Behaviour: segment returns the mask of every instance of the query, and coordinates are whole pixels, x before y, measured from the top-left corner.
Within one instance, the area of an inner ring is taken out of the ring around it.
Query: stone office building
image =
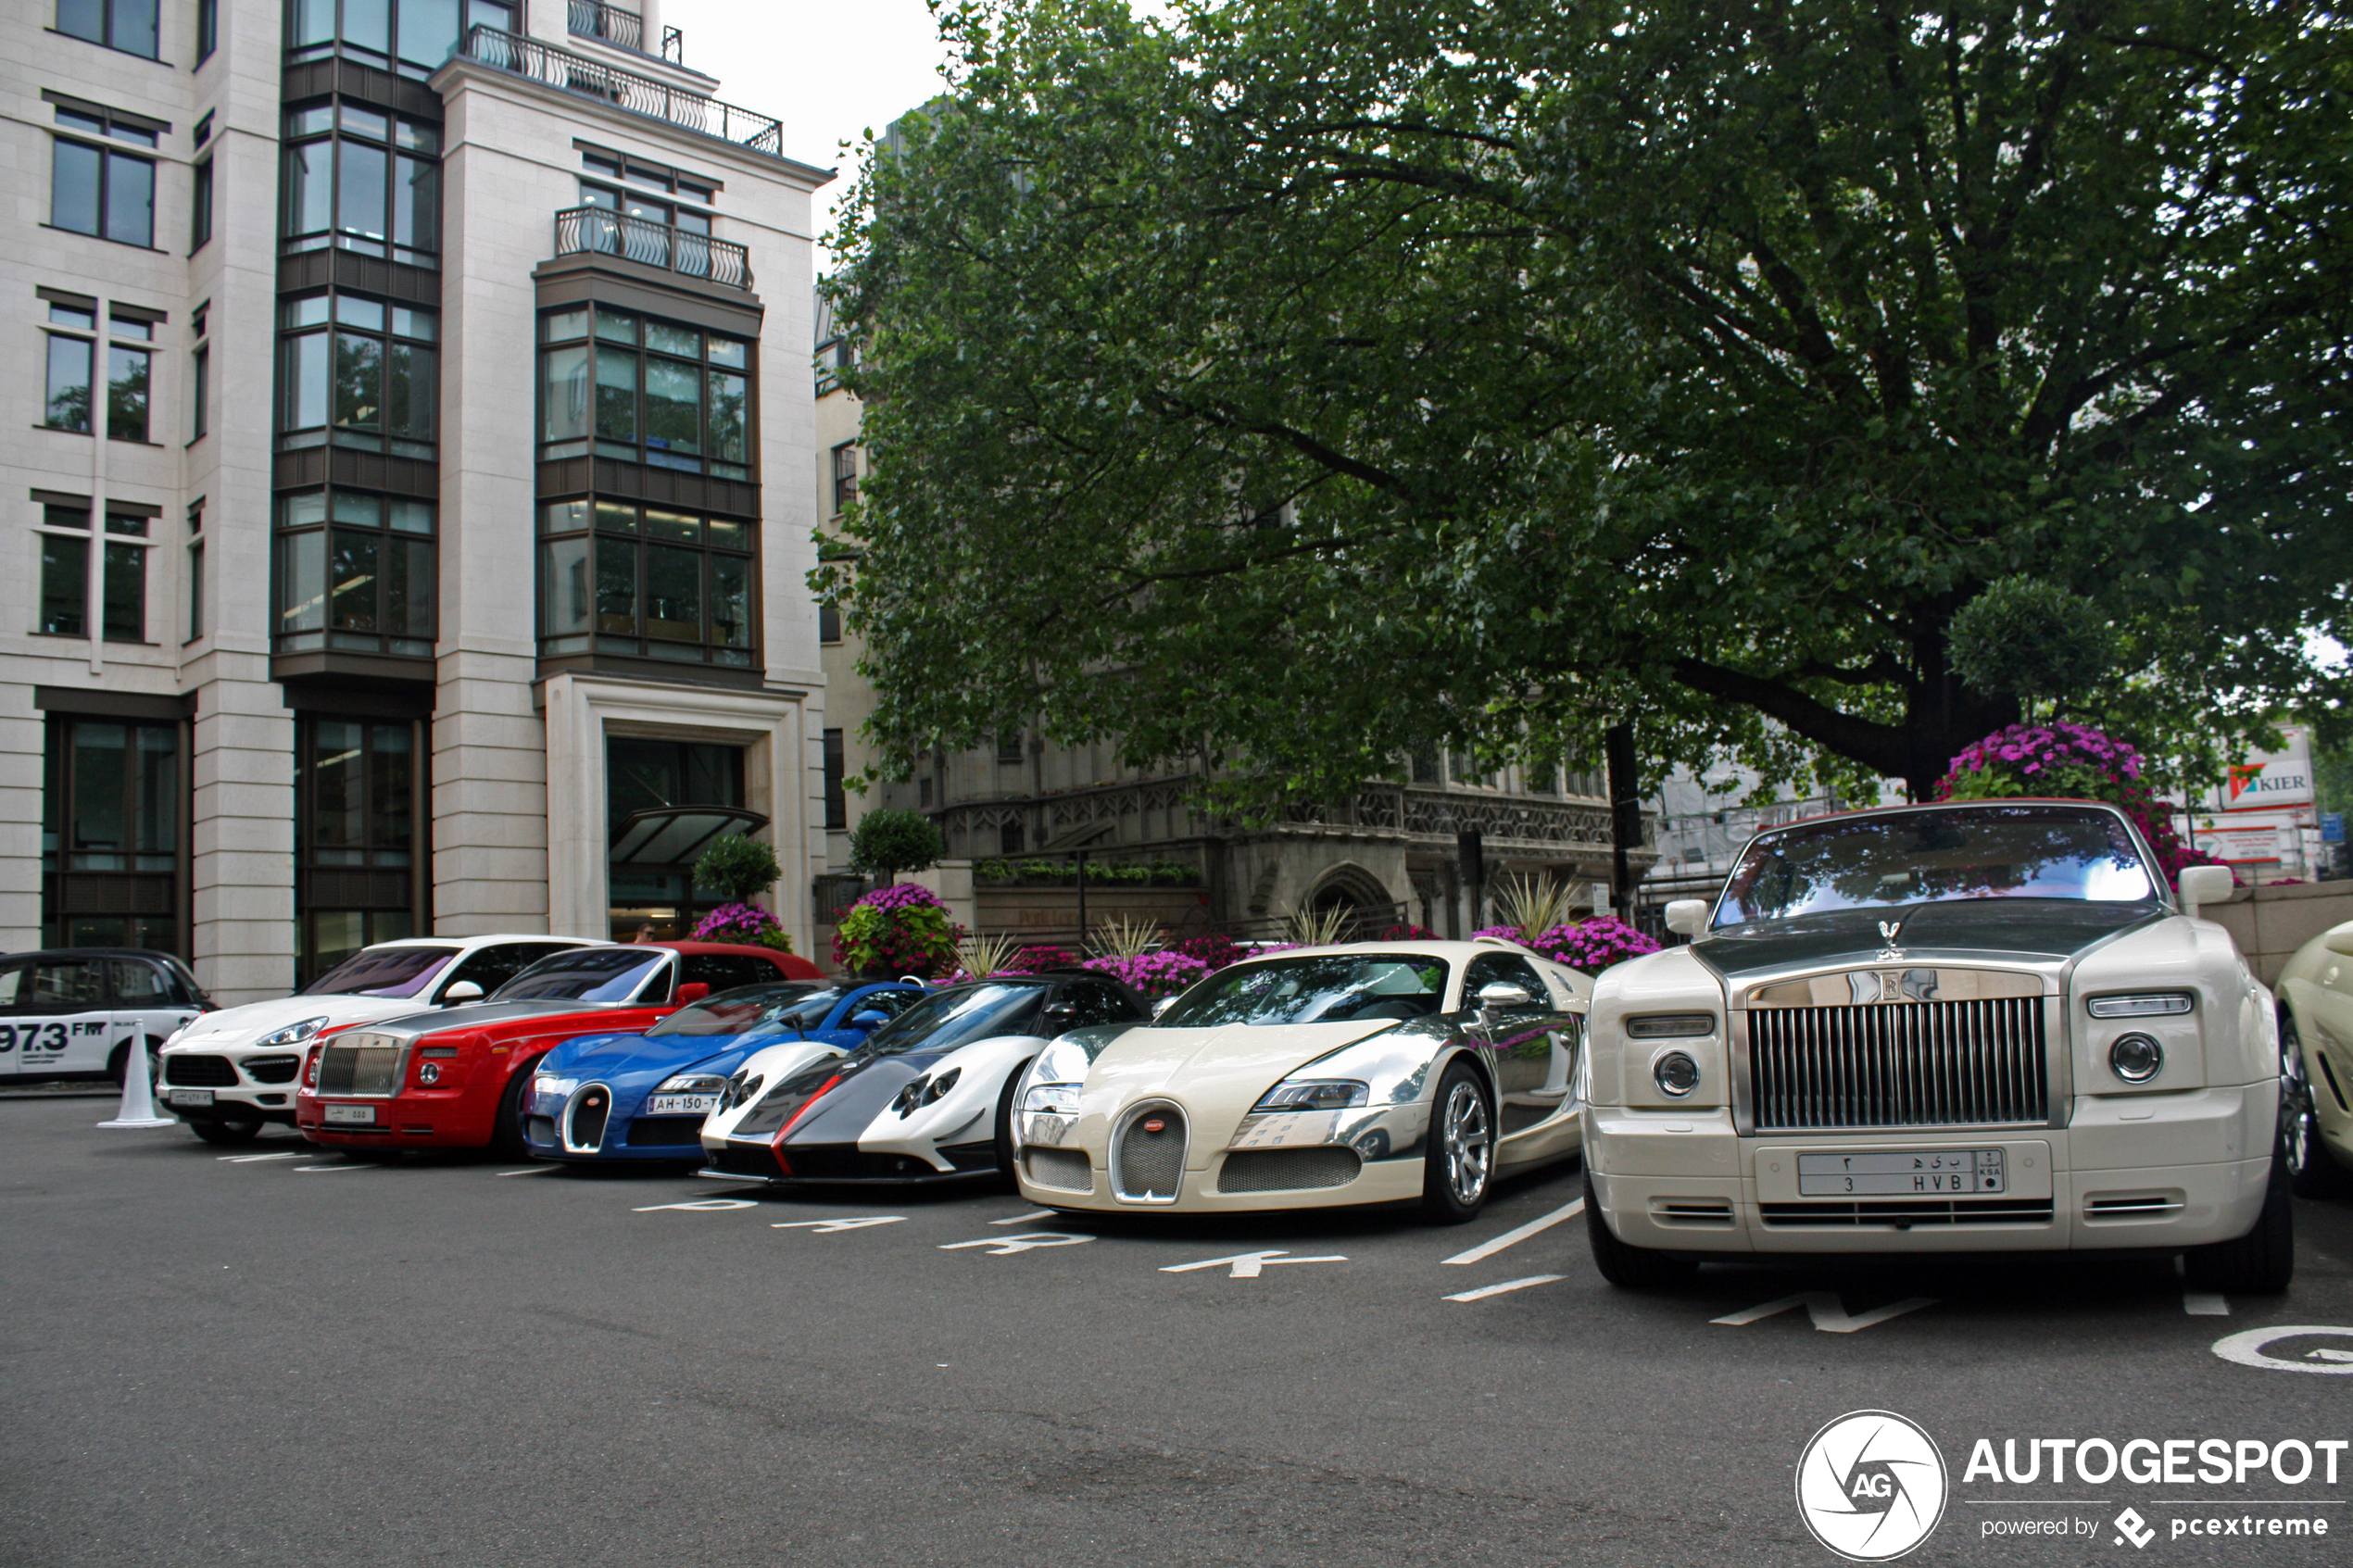
[[[3,19],[11,201],[0,242],[0,288],[19,373],[0,427],[10,487],[0,621],[0,947],[129,942],[180,952],[223,1002],[281,993],[362,943],[416,932],[674,930],[697,911],[683,873],[698,842],[727,825],[767,834],[797,889],[823,864],[823,690],[812,558],[812,194],[831,174],[786,157],[776,120],[727,104],[647,0],[22,0]],[[805,899],[781,911],[806,944]]]

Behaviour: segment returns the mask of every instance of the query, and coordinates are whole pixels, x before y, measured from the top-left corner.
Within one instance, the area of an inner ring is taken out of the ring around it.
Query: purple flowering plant
[[[2014,725],[1987,736],[1955,755],[1934,797],[1938,800],[1981,800],[2026,797],[2100,800],[2123,808],[2156,853],[2164,875],[2172,880],[2186,866],[2221,863],[2216,858],[2183,845],[2174,826],[2172,808],[2157,794],[2141,753],[2130,744],[2082,724],[2056,723]]]
[[[1083,967],[1113,975],[1143,995],[1152,998],[1174,996],[1212,972],[1212,967],[1202,960],[1179,952],[1165,949],[1126,957],[1106,956],[1087,960]]]
[[[750,903],[738,901],[722,904],[704,916],[691,933],[691,940],[760,946],[788,953],[793,951],[791,940],[774,913]]]
[[[946,905],[933,892],[915,884],[893,884],[866,893],[844,914],[833,940],[836,961],[850,973],[881,972],[925,976],[954,972],[960,931],[949,920]]]

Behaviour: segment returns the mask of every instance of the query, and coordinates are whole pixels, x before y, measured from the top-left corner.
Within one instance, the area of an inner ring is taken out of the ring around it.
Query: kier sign
[[[2298,728],[2287,728],[2284,748],[2279,753],[2256,753],[2230,769],[2226,784],[2211,797],[2210,806],[2227,812],[2312,804],[2316,798],[2308,733]]]

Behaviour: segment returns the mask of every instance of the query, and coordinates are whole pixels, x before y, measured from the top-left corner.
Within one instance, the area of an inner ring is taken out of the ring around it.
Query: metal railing
[[[560,210],[555,216],[555,255],[599,252],[732,287],[751,288],[746,246],[599,207],[584,207]]]
[[[478,26],[469,30],[461,52],[464,57],[581,95],[605,101],[629,112],[664,121],[678,128],[774,156],[782,157],[782,127],[778,120],[561,49],[497,29]]]
[[[598,39],[640,53],[646,53],[644,23],[640,14],[596,0],[569,0],[568,31],[572,35]],[[683,65],[683,39],[679,28],[664,25],[661,40],[660,58]]]

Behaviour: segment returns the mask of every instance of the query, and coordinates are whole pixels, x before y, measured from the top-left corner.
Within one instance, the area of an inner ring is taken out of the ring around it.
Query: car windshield
[[[1157,1027],[1204,1027],[1413,1019],[1437,1012],[1442,1007],[1449,972],[1446,960],[1433,956],[1383,953],[1282,958],[1240,964],[1212,976],[1189,989],[1156,1022]]]
[[[755,1036],[791,1034],[819,1025],[846,993],[844,987],[808,984],[749,986],[727,991],[673,1013],[647,1031],[648,1036]]]
[[[2101,902],[2151,902],[2161,896],[2136,844],[2118,814],[2095,808],[2048,804],[1990,805],[1831,821],[1770,832],[1750,844],[1728,883],[1712,922],[1716,928],[1825,911],[1971,899],[2035,898]]]
[[[1032,1032],[1035,1012],[1049,987],[1034,984],[982,983],[937,992],[919,1000],[874,1033],[857,1054],[867,1058],[900,1054],[911,1050],[951,1047],[993,1035]]]
[[[555,999],[598,1002],[628,1000],[655,968],[672,957],[669,949],[636,947],[574,949],[547,957],[526,968],[494,995],[493,1001]]]
[[[455,947],[408,947],[362,950],[303,988],[299,995],[348,995],[404,998],[417,996],[459,951]]]

